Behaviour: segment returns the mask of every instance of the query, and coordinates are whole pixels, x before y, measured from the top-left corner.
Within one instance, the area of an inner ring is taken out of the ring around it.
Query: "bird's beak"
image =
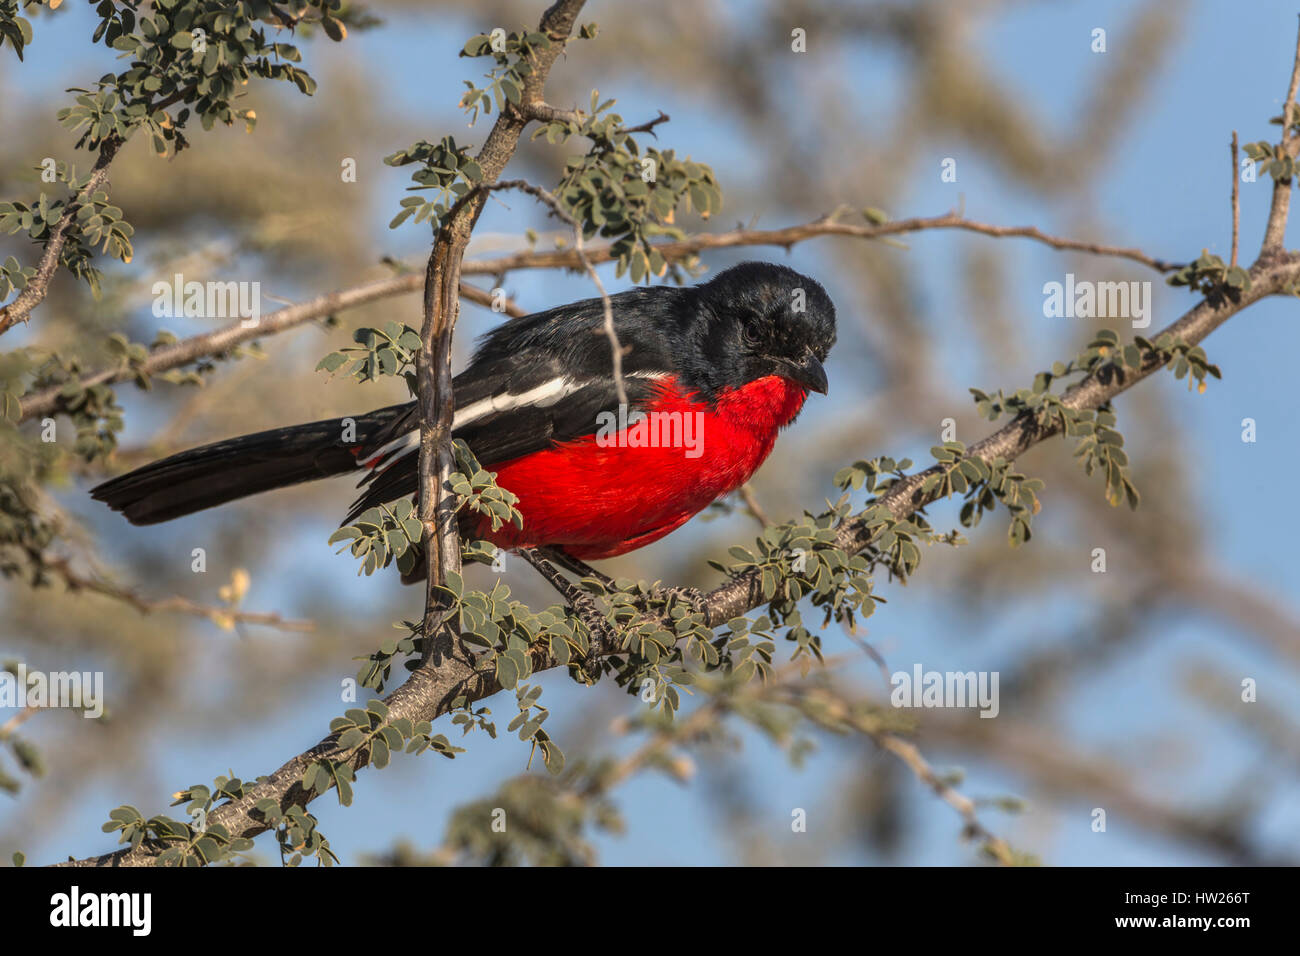
[[[800,360],[785,360],[783,364],[785,369],[785,377],[815,392],[822,394],[827,394],[828,388],[828,380],[823,366],[817,357],[809,349]]]

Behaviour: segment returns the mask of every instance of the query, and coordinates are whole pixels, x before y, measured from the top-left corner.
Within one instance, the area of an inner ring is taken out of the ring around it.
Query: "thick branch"
[[[1289,213],[1292,185],[1291,177],[1285,177],[1274,181],[1271,204],[1260,255],[1264,257],[1282,252]],[[1296,98],[1300,85],[1300,31],[1298,31],[1296,51],[1289,85],[1282,112],[1282,132],[1281,147],[1286,154],[1294,157],[1300,142],[1294,135],[1291,128],[1295,117]]]
[[[458,503],[449,485],[454,466],[451,439],[454,405],[451,344],[458,315],[458,290],[464,253],[488,194],[482,187],[471,192],[450,211],[438,230],[425,274],[424,313],[417,367],[417,386],[420,417],[419,510],[426,563],[426,595],[422,633],[426,641],[425,662],[449,661],[452,647],[443,627],[444,606],[438,591],[449,573],[459,573],[461,554],[456,515]],[[543,102],[544,83],[573,29],[585,0],[560,0],[544,12],[538,30],[552,38],[549,45],[533,53],[520,97],[521,107],[502,110],[476,157],[483,186],[490,188],[499,178],[515,151],[524,128],[530,122],[528,108]]]

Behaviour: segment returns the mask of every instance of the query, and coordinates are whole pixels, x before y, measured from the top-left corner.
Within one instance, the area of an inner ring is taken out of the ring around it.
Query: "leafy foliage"
[[[204,129],[241,120],[251,133],[256,120],[255,112],[237,105],[252,77],[289,82],[309,96],[315,89],[315,81],[296,64],[302,57],[295,45],[275,40],[273,34],[307,22],[319,22],[330,37],[341,41],[346,33],[336,16],[341,0],[306,0],[292,16],[268,0],[244,0],[236,4],[211,0],[158,0],[141,12],[139,4],[101,0],[93,5],[99,19],[92,40],[118,52],[127,65],[120,72],[104,74],[90,87],[73,88],[74,104],[58,112],[60,124],[79,136],[76,145],[100,153],[99,166],[105,166],[132,135],[142,130],[159,156],[173,155],[189,145],[184,130],[195,117]],[[89,189],[92,173],[79,178],[70,164],[58,163],[55,180],[68,184],[65,196],[40,195],[34,202],[0,202],[0,233],[23,232],[41,246],[48,244],[65,216],[71,215],[58,263],[98,292],[100,273],[91,265],[94,248],[123,262],[131,262],[133,229],[102,188]],[[0,46],[9,41],[21,59],[23,47],[33,39],[30,22],[18,15],[18,0],[0,0]],[[13,261],[0,270],[0,297],[23,289],[36,272]]]
[[[591,825],[616,832],[622,828],[622,821],[609,801],[581,794],[582,775],[574,774],[558,779],[533,774],[513,778],[489,796],[458,807],[449,822],[444,842],[445,857],[438,862],[471,862],[489,866],[584,866],[594,864],[597,853],[584,834]]]
[[[263,798],[257,802],[253,812],[275,829],[282,865],[290,867],[299,866],[307,858],[314,856],[320,866],[328,867],[338,862],[338,857],[333,853],[328,841],[318,828],[318,821],[303,805],[292,804],[282,809],[276,801],[270,798]]]
[[[1239,266],[1230,266],[1219,257],[1204,250],[1197,259],[1170,275],[1167,281],[1172,287],[1186,286],[1192,291],[1205,296],[1213,305],[1225,297],[1237,301],[1242,293],[1249,290],[1251,286],[1250,274]]]
[[[1295,158],[1290,155],[1281,143],[1273,144],[1267,140],[1244,144],[1243,150],[1247,156],[1258,163],[1259,172],[1268,172],[1275,181],[1294,179],[1296,164]],[[1282,119],[1278,117],[1273,121],[1280,125]]]
[[[45,555],[47,550],[57,538],[60,528],[57,521],[42,513],[40,487],[54,458],[49,445],[20,437],[8,422],[0,421],[0,576],[7,577],[25,576],[34,586],[47,582]]]
[[[390,719],[388,707],[380,700],[371,698],[365,709],[351,708],[342,716],[331,720],[330,731],[338,736],[338,746],[343,752],[342,758],[314,762],[304,775],[302,786],[307,790],[314,788],[323,793],[332,785],[337,786],[341,805],[350,805],[352,772],[345,760],[354,753],[363,752],[370,763],[380,770],[387,766],[393,752],[421,753],[428,749],[450,759],[464,750],[451,745],[444,735],[432,735],[429,721],[414,723],[405,718]]]
[[[453,444],[453,452],[457,467],[451,476],[451,491],[458,496],[460,507],[485,515],[489,520],[491,529],[495,531],[508,523],[518,528],[523,528],[523,517],[517,507],[519,498],[511,492],[498,486],[495,481],[495,474],[485,470],[464,441],[456,440]]]
[[[526,29],[509,33],[498,28],[489,34],[478,34],[468,41],[459,55],[473,58],[491,56],[495,62],[487,76],[487,85],[481,88],[466,80],[467,92],[461,97],[460,106],[470,114],[472,125],[481,113],[490,113],[494,103],[499,113],[507,103],[519,105],[525,80],[533,73],[532,58],[537,51],[549,48],[553,41],[543,32]],[[582,37],[595,36],[593,24],[588,34],[585,27]]]
[[[12,47],[21,62],[25,47],[33,42],[33,29],[30,21],[19,14],[21,0],[0,0],[0,48],[7,43]],[[35,0],[22,0],[22,8],[35,5]],[[52,6],[58,6],[58,0],[54,0]]]
[[[33,267],[24,267],[14,256],[9,256],[0,267],[0,298],[6,298],[14,292],[20,292],[35,275],[37,270]],[[4,215],[2,209],[11,204],[0,204],[0,216]]]
[[[420,344],[419,332],[402,323],[388,322],[383,329],[362,327],[353,332],[356,345],[326,355],[317,365],[317,369],[333,374],[351,364],[344,374],[361,382],[374,381],[383,376],[403,376],[412,395],[416,394],[415,366]]]
[[[404,198],[400,204],[402,209],[389,223],[390,228],[395,228],[414,215],[415,224],[431,220],[435,230],[439,229],[444,219],[457,202],[465,197],[482,179],[481,168],[464,147],[458,146],[453,137],[447,136],[435,145],[422,140],[408,148],[396,152],[384,158],[386,164],[397,167],[419,162],[420,166],[411,176],[416,186],[408,187],[409,191],[432,192],[432,199],[417,195]]]
[[[344,542],[354,556],[363,560],[358,572],[369,575],[395,562],[402,573],[409,573],[420,561],[423,530],[412,498],[404,498],[368,509],[359,516],[355,523],[338,529],[329,539],[329,544]],[[458,470],[452,473],[450,488],[459,498],[458,510],[465,509],[486,515],[494,531],[507,522],[522,528],[522,516],[517,508],[518,497],[495,484],[495,474],[484,470],[463,441],[457,440],[452,444]],[[470,544],[466,558],[490,563],[494,549],[485,543],[481,546]]]
[[[650,241],[662,238],[680,238],[685,234],[672,223],[679,204],[707,218],[721,208],[721,192],[710,166],[677,157],[673,151],[642,147],[619,114],[609,112],[615,100],[600,101],[599,92],[592,91],[589,111],[575,110],[539,125],[532,138],[545,137],[552,145],[563,145],[576,136],[591,141],[586,153],[569,159],[554,195],[581,228],[584,236],[610,238],[619,276],[629,271],[634,281],[665,275],[669,266]],[[384,159],[391,166],[418,164],[410,191],[434,194],[407,196],[389,226],[394,228],[413,216],[415,223],[430,221],[436,232],[452,211],[482,185],[482,170],[467,150],[448,135],[435,145],[423,140]],[[525,30],[507,34],[503,30],[470,38],[461,55],[495,59],[483,88],[469,81],[460,104],[475,121],[481,113],[520,107],[523,87],[532,70],[533,54],[554,42],[543,33]],[[596,26],[583,26],[580,37],[595,37]]]
[[[246,852],[253,848],[253,840],[242,837],[232,837],[227,828],[220,824],[205,828],[178,821],[162,814],[145,819],[139,810],[126,804],[111,811],[108,820],[101,828],[105,833],[120,832],[119,845],[128,845],[133,849],[143,844],[158,851],[154,863],[159,866],[204,866]],[[240,781],[230,781],[215,793],[207,792],[206,786],[177,794],[176,803],[190,801],[191,805],[205,806],[218,797],[228,796],[228,787],[233,786],[243,792]]]
[[[593,89],[589,112],[577,111],[577,120],[560,120],[538,128],[533,138],[545,136],[550,143],[565,145],[572,136],[585,136],[591,143],[587,154],[569,159],[554,194],[581,225],[586,237],[600,236],[612,240],[611,252],[616,261],[618,276],[629,271],[633,281],[666,274],[667,263],[650,242],[655,239],[681,239],[686,233],[672,224],[679,203],[707,218],[721,209],[722,196],[711,167],[677,157],[673,151],[641,147],[619,114],[608,112],[614,101],[599,102],[599,93]]]
[[[56,228],[70,209],[76,211],[60,254],[59,264],[74,276],[87,282],[95,294],[99,294],[101,274],[92,264],[95,246],[99,244],[101,252],[124,262],[131,262],[133,227],[122,219],[123,211],[109,202],[107,191],[100,189],[87,193],[91,174],[78,177],[74,166],[62,162],[55,166],[56,181],[66,183],[67,193],[54,197],[42,192],[34,203],[0,202],[0,233],[11,234],[23,232],[35,243],[44,246],[49,243]],[[5,265],[0,285],[0,292],[21,291],[36,273],[34,268],[23,266],[11,257]]]
[[[1068,363],[1055,363],[1050,371],[1039,372],[1031,389],[1021,389],[1009,397],[1000,390],[992,396],[974,387],[970,390],[982,415],[993,421],[1004,415],[1031,417],[1041,429],[1057,429],[1066,437],[1078,437],[1075,453],[1089,476],[1098,469],[1106,479],[1106,497],[1113,506],[1126,498],[1131,508],[1136,508],[1140,497],[1131,477],[1127,453],[1123,449],[1123,436],[1115,428],[1116,418],[1108,403],[1095,409],[1073,407],[1050,389],[1055,381],[1074,376],[1092,376],[1105,384],[1116,379],[1121,383],[1134,372],[1162,365],[1171,368],[1178,379],[1188,378],[1189,387],[1205,392],[1207,376],[1222,378],[1220,369],[1209,362],[1202,347],[1188,345],[1165,331],[1154,342],[1140,336],[1122,346],[1115,331],[1103,328],[1080,354]]]
[[[125,55],[127,69],[100,78],[93,88],[77,90],[76,105],[59,113],[62,123],[82,136],[79,144],[95,150],[111,139],[124,140],[139,128],[147,133],[156,152],[165,156],[189,145],[183,129],[195,115],[205,130],[220,122],[228,126],[241,119],[250,130],[257,117],[236,105],[250,79],[257,77],[291,83],[301,92],[311,96],[317,86],[308,73],[295,65],[302,57],[295,45],[276,41],[267,31],[268,23],[275,33],[293,27],[309,13],[316,15],[330,37],[340,42],[346,34],[329,28],[340,0],[305,0],[296,18],[280,10],[269,0],[245,0],[235,5],[215,0],[158,0],[143,14],[135,6],[103,0],[95,7],[100,19],[92,39]]]
[[[329,539],[330,544],[344,542],[354,556],[363,560],[357,574],[370,575],[396,561],[400,571],[405,574],[414,568],[420,556],[422,528],[411,499],[402,499],[397,501],[368,509],[357,518],[354,524],[339,528]]]

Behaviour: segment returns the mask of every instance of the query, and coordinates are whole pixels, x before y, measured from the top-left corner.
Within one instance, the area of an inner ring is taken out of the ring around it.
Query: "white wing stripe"
[[[454,414],[452,426],[453,431],[484,416],[528,405],[549,406],[585,387],[590,382],[577,382],[566,377],[558,377],[517,395],[507,392],[490,396],[458,410]],[[386,464],[389,460],[409,453],[419,446],[419,427],[391,441],[380,448],[364,462],[357,463],[376,469]],[[667,372],[632,372],[624,376],[630,378],[659,379],[667,377]]]
[[[502,393],[488,397],[456,411],[453,421],[453,430],[478,419],[486,415],[532,404],[544,406],[556,403],[565,396],[581,388],[583,385],[565,377],[558,377],[520,394]]]

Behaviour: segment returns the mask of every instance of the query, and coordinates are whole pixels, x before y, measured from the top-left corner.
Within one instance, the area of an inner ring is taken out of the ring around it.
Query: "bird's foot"
[[[603,657],[598,653],[601,648],[617,648],[617,636],[614,628],[610,624],[603,611],[591,596],[575,587],[565,598],[573,613],[581,620],[588,630],[590,650],[586,658],[578,664],[589,681],[593,683],[598,680],[603,672]]]
[[[603,673],[603,657],[597,652],[600,647],[612,648],[617,646],[617,634],[604,613],[592,596],[567,579],[536,550],[520,550],[521,555],[558,591],[573,612],[586,627],[589,634],[590,649],[586,658],[578,665],[590,682],[594,683]]]

